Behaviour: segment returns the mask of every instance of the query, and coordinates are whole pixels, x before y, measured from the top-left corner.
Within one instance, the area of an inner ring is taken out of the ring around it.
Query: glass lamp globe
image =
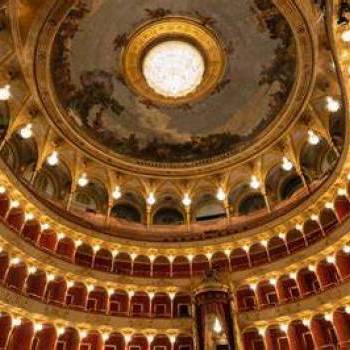
[[[146,55],[143,62],[143,74],[148,85],[158,94],[166,97],[175,98],[183,97],[194,91],[201,84],[205,70],[205,64],[204,59],[200,51],[193,45],[184,41],[174,40],[165,41],[153,47]]]

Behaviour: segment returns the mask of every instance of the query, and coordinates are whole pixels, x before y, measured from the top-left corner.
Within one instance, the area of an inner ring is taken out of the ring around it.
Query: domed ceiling
[[[68,11],[56,34],[51,57],[51,78],[55,88],[55,93],[66,120],[73,129],[87,141],[98,144],[118,157],[146,162],[171,163],[175,166],[181,163],[214,160],[218,157],[234,155],[251,145],[275,123],[281,122],[281,117],[291,96],[297,71],[296,43],[288,22],[270,0],[238,0],[234,1],[218,0],[179,0],[175,1],[135,0],[129,2],[112,0],[96,1],[83,0]],[[222,51],[223,70],[208,93],[198,99],[189,99],[183,103],[168,104],[138,93],[128,84],[123,64],[123,56],[127,46],[139,28],[170,18],[182,18],[190,20],[211,33],[216,39]]]

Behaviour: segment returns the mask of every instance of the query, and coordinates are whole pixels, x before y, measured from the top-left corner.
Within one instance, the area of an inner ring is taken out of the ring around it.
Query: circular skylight
[[[180,41],[165,41],[152,48],[146,55],[143,62],[143,74],[149,86],[157,93],[166,97],[175,98],[183,97],[196,90],[202,81],[205,69],[205,63],[201,52],[194,46],[186,42]]]

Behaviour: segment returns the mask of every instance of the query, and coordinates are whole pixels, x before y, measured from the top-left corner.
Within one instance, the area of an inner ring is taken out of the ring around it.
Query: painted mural
[[[270,0],[239,0],[235,1],[217,0],[135,0],[128,2],[121,0],[80,0],[71,11],[61,26],[53,47],[51,63],[52,76],[57,96],[67,113],[67,118],[83,133],[120,155],[148,161],[165,162],[188,162],[207,159],[229,152],[237,152],[246,147],[266,128],[272,123],[287,101],[294,82],[296,69],[296,44],[289,25]],[[220,37],[224,43],[228,59],[225,75],[210,97],[195,103],[174,107],[156,105],[131,92],[124,82],[121,66],[121,53],[131,33],[139,26],[148,21],[171,15],[190,16],[211,27]]]

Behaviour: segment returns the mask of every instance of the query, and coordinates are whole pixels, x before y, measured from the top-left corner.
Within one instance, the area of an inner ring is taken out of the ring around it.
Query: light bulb
[[[147,338],[148,344],[151,344],[153,341],[155,337],[154,335],[147,335]]]
[[[296,280],[297,276],[297,273],[295,272],[291,272],[290,274],[289,272],[289,277],[292,279]]]
[[[182,200],[182,204],[186,207],[189,207],[191,205],[192,201],[188,193],[186,193],[183,198]]]
[[[334,207],[334,204],[331,202],[326,202],[325,204],[325,208],[328,209],[332,209],[333,211]]]
[[[22,323],[22,319],[20,318],[16,318],[18,317],[12,319],[12,326],[15,327],[20,326]]]
[[[48,165],[52,166],[56,166],[59,162],[59,158],[58,153],[57,151],[54,151],[48,156],[47,161]]]
[[[156,199],[154,193],[152,192],[151,191],[148,195],[147,199],[146,200],[147,204],[150,206],[154,205],[156,203]]]
[[[350,254],[350,246],[346,245],[342,248],[342,249],[345,254]]]
[[[88,293],[92,292],[95,288],[94,285],[89,284],[88,283],[87,288]]]
[[[221,187],[220,187],[217,192],[216,197],[219,201],[224,201],[226,198],[226,194],[223,188]]]
[[[103,333],[102,336],[103,341],[106,342],[110,337],[109,333]]]
[[[218,318],[216,316],[216,318],[213,325],[213,331],[218,334],[220,334],[222,331],[222,326]]]
[[[10,259],[10,265],[18,265],[21,261],[21,259],[17,257]]]
[[[41,223],[40,226],[41,226],[41,230],[44,231],[48,230],[50,227],[51,226],[47,223]]]
[[[344,31],[341,35],[341,39],[345,42],[350,42],[350,30],[348,30]]]
[[[338,111],[339,110],[341,106],[339,101],[330,96],[329,95],[326,99],[327,107],[328,111],[333,113]]]
[[[259,188],[261,184],[257,177],[258,176],[252,175],[251,178],[250,182],[250,186],[251,188],[256,190],[259,189]]]
[[[121,191],[120,186],[116,186],[112,194],[113,198],[116,200],[120,199],[122,196],[122,195]]]
[[[88,334],[86,330],[81,330],[80,329],[79,334],[81,340],[87,337],[87,333]]]
[[[278,236],[280,239],[285,240],[286,238],[286,234],[284,233],[279,233]]]
[[[310,264],[309,266],[308,264],[308,269],[313,272],[317,271],[316,270],[316,269],[315,265]]]
[[[281,331],[285,332],[286,334],[288,330],[288,324],[280,324],[280,327]]]
[[[329,264],[335,264],[336,260],[337,259],[333,256],[327,256],[326,258],[326,262]]]
[[[25,221],[32,221],[34,218],[34,214],[32,213],[25,213]]]
[[[275,278],[271,278],[269,281],[271,285],[276,286],[277,282],[277,279]]]
[[[293,168],[293,164],[287,157],[283,157],[282,160],[282,169],[286,171],[291,171]]]
[[[32,125],[33,124],[29,123],[28,124],[24,126],[24,127],[20,129],[20,136],[24,139],[28,139],[32,137],[33,133],[32,129]]]
[[[0,88],[0,100],[3,101],[9,100],[9,99],[11,96],[10,85],[8,84]]]
[[[37,267],[33,266],[30,266],[28,269],[28,273],[31,274],[35,274],[37,271]]]
[[[58,336],[62,336],[65,332],[65,328],[63,327],[59,327],[58,329],[57,327],[57,332]]]
[[[59,241],[60,240],[61,240],[65,238],[65,234],[63,233],[58,233],[57,237]]]
[[[308,133],[308,141],[310,145],[315,145],[319,144],[320,140],[320,138],[313,130],[309,130]]]
[[[4,186],[0,186],[0,194],[2,194],[6,193],[6,188]]]
[[[11,208],[18,208],[20,205],[19,201],[17,200],[11,200],[10,205]]]
[[[82,245],[83,244],[82,240],[79,239],[79,240],[74,241],[76,247],[78,247]]]
[[[327,313],[324,315],[324,319],[329,322],[333,321],[332,320],[332,314],[331,313]]]
[[[88,185],[89,181],[87,177],[87,174],[85,173],[83,173],[78,180],[78,184],[80,187],[84,187]]]
[[[55,275],[51,273],[47,274],[47,279],[50,283],[51,282],[55,280]]]
[[[255,291],[257,287],[257,284],[256,283],[253,283],[249,284],[250,289],[254,290]]]
[[[34,330],[35,332],[39,332],[43,330],[43,325],[40,323],[35,323],[34,326]]]
[[[348,314],[350,314],[350,306],[346,306],[345,308],[345,312]]]

